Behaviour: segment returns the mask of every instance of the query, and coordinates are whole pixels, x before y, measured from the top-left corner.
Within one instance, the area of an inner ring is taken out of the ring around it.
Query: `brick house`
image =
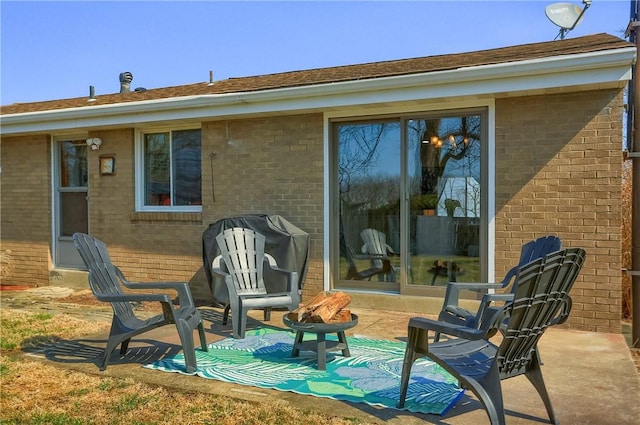
[[[13,264],[7,282],[35,286],[70,283],[83,267],[69,239],[73,231],[86,231],[107,242],[114,260],[131,280],[188,280],[197,299],[211,298],[202,263],[202,234],[209,224],[224,217],[260,213],[281,215],[310,235],[309,268],[302,292],[305,299],[324,289],[351,291],[355,305],[434,313],[441,302],[449,276],[437,276],[432,265],[437,261],[457,262],[460,281],[499,280],[518,259],[522,243],[547,233],[561,237],[564,245],[586,247],[588,260],[573,291],[574,307],[568,326],[579,330],[620,332],[621,298],[621,192],[624,92],[637,53],[634,45],[608,34],[465,53],[298,71],[104,95],[1,106],[1,248]],[[381,230],[394,254],[392,272],[376,274],[369,280],[352,278],[372,264],[358,256],[364,251],[360,233],[365,227]],[[102,142],[97,150],[86,143],[97,138]]]

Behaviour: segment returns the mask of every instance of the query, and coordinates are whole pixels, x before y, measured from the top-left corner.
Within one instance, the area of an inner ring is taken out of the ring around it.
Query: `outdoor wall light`
[[[87,145],[91,147],[92,150],[98,150],[102,143],[102,140],[99,138],[90,138],[86,140]]]

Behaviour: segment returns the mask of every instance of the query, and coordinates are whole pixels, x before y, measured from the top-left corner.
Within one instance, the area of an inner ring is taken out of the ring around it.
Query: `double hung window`
[[[136,203],[138,211],[201,211],[201,129],[183,129],[162,131],[144,132],[139,133],[137,145],[137,192]]]

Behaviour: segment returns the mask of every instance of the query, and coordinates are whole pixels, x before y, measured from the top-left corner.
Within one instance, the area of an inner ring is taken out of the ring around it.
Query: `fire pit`
[[[349,321],[330,323],[308,323],[295,321],[295,314],[289,313],[283,317],[284,324],[290,328],[296,331],[296,335],[292,352],[292,357],[298,357],[301,350],[304,351],[313,351],[317,353],[317,368],[320,370],[326,370],[326,351],[342,351],[342,355],[350,358],[350,354],[346,337],[344,331],[357,325],[358,321],[357,315],[351,313],[351,320]],[[316,340],[311,340],[303,341],[305,332],[316,334]],[[326,333],[336,333],[339,341],[326,340]]]

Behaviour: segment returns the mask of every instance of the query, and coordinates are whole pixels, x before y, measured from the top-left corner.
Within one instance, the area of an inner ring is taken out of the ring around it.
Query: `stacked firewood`
[[[306,323],[327,323],[348,322],[352,320],[351,311],[346,308],[351,301],[351,297],[343,292],[339,292],[331,294],[321,292],[309,301],[292,312],[291,316],[294,321]]]

